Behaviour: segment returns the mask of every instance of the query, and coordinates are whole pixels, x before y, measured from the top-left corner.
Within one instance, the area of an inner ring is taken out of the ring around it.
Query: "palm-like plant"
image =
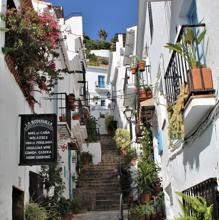
[[[102,28],[98,31],[98,35],[101,41],[105,41],[108,35],[108,33]]]
[[[178,53],[182,55],[188,63],[191,68],[193,69],[194,68],[201,67],[200,58],[200,54],[196,54],[198,53],[199,46],[203,40],[205,36],[206,32],[206,30],[204,30],[201,32],[199,32],[192,29],[194,28],[186,28],[181,41],[174,44],[170,43],[166,43],[165,47]]]
[[[206,200],[203,198],[199,196],[195,197],[196,196],[189,196],[180,192],[177,192],[177,195],[181,197],[185,202],[185,206],[182,201],[179,200],[179,203],[182,210],[182,215],[176,220],[212,220],[212,217],[213,205],[208,206]]]

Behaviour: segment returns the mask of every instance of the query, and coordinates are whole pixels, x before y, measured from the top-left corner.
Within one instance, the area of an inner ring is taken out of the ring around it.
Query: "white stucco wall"
[[[182,191],[203,181],[211,177],[218,177],[218,140],[217,136],[218,124],[219,122],[217,117],[213,124],[206,129],[204,133],[199,134],[197,138],[194,142],[190,142],[183,147],[173,152],[172,153],[168,147],[169,143],[168,138],[168,118],[167,116],[165,96],[158,91],[156,91],[155,95],[158,129],[162,129],[162,125],[164,125],[164,120],[166,120],[166,124],[163,128],[162,132],[164,149],[163,150],[163,154],[160,158],[155,149],[156,157],[162,168],[161,172],[164,190],[171,182],[173,197],[173,205],[170,204],[168,194],[165,192],[166,197],[167,219],[172,219],[178,215],[179,211],[178,203],[175,193],[177,191]],[[148,53],[151,64],[152,83],[154,88],[163,81],[163,87],[164,83],[163,77],[168,64],[171,53],[163,47],[166,43],[175,41],[176,35],[176,29],[179,30],[179,25],[187,24],[187,14],[191,1],[179,0],[180,1],[158,2],[152,2],[153,23],[154,29],[153,38],[151,42],[148,14],[146,14],[146,22],[144,40],[144,48],[147,44]],[[218,12],[219,6],[219,2],[216,1],[212,2],[205,0],[196,1],[197,7],[198,20],[206,24],[207,31],[205,40],[206,40],[208,46],[206,55],[207,65],[212,69],[214,82],[214,88],[218,91],[218,70],[219,62],[217,58],[219,53],[219,46],[218,42],[219,36],[219,30],[217,26],[219,14]],[[154,145],[156,145],[156,137],[154,140]]]
[[[102,158],[101,147],[101,146],[100,142],[96,142],[94,143],[87,143],[83,144],[83,151],[86,152],[90,152],[88,153],[92,154],[93,164],[96,165],[100,163]]]
[[[109,85],[107,85],[107,68],[89,66],[87,69],[86,76],[87,82],[88,80],[88,85],[90,97],[90,111],[91,115],[95,117],[97,121],[97,128],[99,128],[100,134],[105,134],[107,133],[105,125],[105,119],[101,118],[99,114],[104,115],[105,118],[110,112],[111,100],[107,98],[107,93],[109,92],[111,93]],[[98,76],[104,76],[105,78],[105,88],[97,88],[96,86],[98,83]],[[101,106],[101,100],[105,100],[105,106]],[[99,97],[99,99],[92,99],[95,97]]]

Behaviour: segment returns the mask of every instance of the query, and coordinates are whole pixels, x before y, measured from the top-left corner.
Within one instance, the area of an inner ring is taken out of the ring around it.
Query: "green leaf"
[[[205,30],[201,32],[197,39],[198,44],[200,44],[204,38],[206,33],[206,30]]]
[[[180,45],[181,44],[175,43],[177,44],[167,43],[164,47],[177,52],[178,53],[182,53],[182,49]]]
[[[7,28],[0,28],[0,32],[8,32],[10,30]]]

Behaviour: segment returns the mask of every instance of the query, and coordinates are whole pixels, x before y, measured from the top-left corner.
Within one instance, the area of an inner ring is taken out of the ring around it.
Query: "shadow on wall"
[[[210,125],[205,132],[192,143],[191,144],[189,143],[184,146],[183,155],[183,164],[185,169],[186,169],[185,167],[188,163],[190,167],[191,168],[199,168],[200,164],[200,153],[204,150],[210,145],[212,137],[213,129],[213,125]],[[206,151],[206,157],[209,155]]]

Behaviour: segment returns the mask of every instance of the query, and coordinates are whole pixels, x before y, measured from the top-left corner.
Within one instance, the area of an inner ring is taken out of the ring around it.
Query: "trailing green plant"
[[[41,166],[41,171],[40,173],[42,177],[45,188],[47,192],[48,195],[51,189],[55,192],[51,195],[43,198],[42,200],[42,204],[41,204],[47,211],[48,216],[48,220],[59,220],[61,219],[61,215],[59,206],[59,202],[62,197],[65,187],[65,185],[62,179],[61,175],[62,169],[57,165],[59,164],[55,164],[51,165],[47,165]]]
[[[124,129],[118,128],[115,133],[114,139],[116,143],[118,149],[129,149],[131,144],[130,134],[128,130]]]
[[[31,202],[27,204],[25,208],[25,219],[28,220],[46,220],[47,218],[47,213],[46,209],[42,207],[39,204]]]
[[[189,196],[183,193],[179,192],[177,192],[177,194],[183,201],[184,199],[185,204],[180,200],[178,200],[182,211],[182,215],[176,220],[212,220],[213,205],[208,205],[206,200],[202,197],[198,196]]]
[[[88,119],[87,117],[85,121],[87,132],[87,142],[96,142],[98,138],[97,135],[96,119],[93,117],[88,117]]]
[[[169,137],[170,141],[173,140],[180,140],[184,139],[184,127],[183,118],[183,114],[185,107],[185,101],[188,96],[188,91],[187,87],[188,86],[184,87],[185,86],[181,87],[179,96],[177,98],[176,103],[171,107],[173,108],[169,108],[169,128],[168,126],[169,133]]]
[[[79,213],[79,211],[80,211],[82,207],[82,204],[80,200],[81,199],[75,198],[71,200],[71,205],[70,205],[72,213],[75,214]]]
[[[154,184],[159,181],[158,173],[159,169],[159,167],[158,167],[153,159],[153,145],[152,132],[149,124],[145,124],[144,127],[143,131],[142,144],[142,154],[138,162],[138,170],[139,174],[136,180],[140,191],[143,194],[147,193],[151,193],[153,192]]]
[[[38,14],[33,8],[23,7],[18,9],[13,8],[6,11],[6,14],[1,14],[1,18],[6,24],[6,44],[2,51],[13,59],[15,63],[15,67],[19,74],[20,80],[23,88],[30,92],[34,90],[36,85],[40,90],[44,90],[50,92],[57,82],[58,79],[63,79],[60,72],[67,72],[67,69],[58,69],[55,64],[55,61],[59,55],[57,49],[61,40],[61,35],[58,24],[53,15],[49,11],[45,9],[42,13]]]
[[[168,43],[164,46],[167,48],[176,52],[177,53],[182,55],[186,60],[191,68],[195,68],[203,66],[200,61],[200,57],[198,57],[197,52],[199,48],[199,46],[202,42],[204,39],[206,32],[206,30],[201,31],[203,32],[198,31],[193,28],[186,28],[184,31],[181,41],[174,44],[170,43]]]

